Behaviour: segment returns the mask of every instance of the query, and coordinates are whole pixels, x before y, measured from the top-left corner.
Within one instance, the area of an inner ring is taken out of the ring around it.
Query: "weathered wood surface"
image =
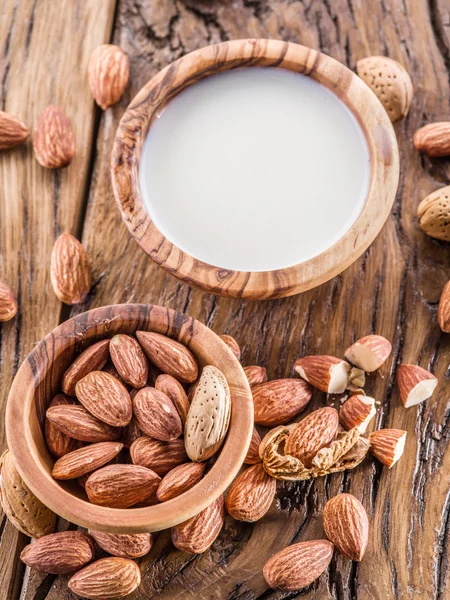
[[[34,342],[68,314],[54,298],[48,283],[48,263],[55,233],[83,221],[82,236],[94,266],[94,288],[86,303],[71,312],[117,302],[155,302],[183,310],[220,332],[232,333],[243,346],[243,363],[267,366],[271,378],[291,374],[294,357],[307,353],[340,354],[355,337],[375,331],[393,340],[393,365],[401,360],[431,367],[441,381],[433,401],[406,411],[400,405],[391,363],[369,381],[368,389],[380,402],[376,425],[408,429],[409,434],[404,458],[391,472],[369,459],[352,474],[334,476],[314,482],[279,487],[279,503],[264,520],[254,526],[228,520],[223,533],[210,551],[198,558],[174,550],[166,532],[160,534],[149,556],[142,561],[143,584],[131,599],[214,598],[252,600],[296,597],[343,600],[445,600],[449,597],[450,493],[450,414],[448,373],[450,341],[436,326],[436,310],[440,291],[450,275],[449,247],[424,236],[418,228],[415,213],[421,198],[450,180],[450,161],[421,159],[411,145],[412,132],[427,121],[450,118],[450,8],[447,0],[319,1],[263,0],[119,0],[113,38],[131,57],[131,83],[121,104],[101,116],[94,155],[89,152],[94,111],[82,73],[90,48],[107,38],[113,10],[112,2],[6,0],[0,8],[1,88],[2,107],[30,121],[47,102],[62,102],[74,121],[79,149],[77,162],[59,174],[45,173],[33,162],[29,148],[1,155],[1,274],[19,294],[22,317],[0,327],[2,374],[1,400],[4,405],[12,375]],[[393,214],[373,246],[346,272],[320,288],[290,299],[256,303],[220,298],[187,287],[157,268],[130,238],[114,206],[109,177],[109,157],[116,126],[128,101],[155,72],[182,54],[206,44],[241,37],[272,37],[317,47],[353,68],[360,57],[382,53],[402,62],[412,76],[416,92],[409,117],[396,126],[401,153],[401,182]],[[301,593],[283,594],[268,590],[260,572],[269,555],[292,542],[322,536],[321,512],[326,499],[343,490],[356,494],[367,508],[371,522],[371,536],[365,560],[358,567],[337,556],[327,575]],[[23,573],[16,556],[23,542],[8,525],[3,529],[0,550],[0,600],[18,598]],[[68,579],[24,574],[23,600],[74,599],[65,586]],[[89,158],[94,161],[87,208],[84,213],[83,183],[89,175]],[[310,408],[322,406],[325,398],[317,392]]]

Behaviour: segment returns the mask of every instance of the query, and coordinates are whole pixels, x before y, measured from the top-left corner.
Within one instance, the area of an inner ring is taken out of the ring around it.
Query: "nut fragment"
[[[354,342],[345,352],[345,358],[350,362],[366,372],[371,373],[375,371],[381,367],[390,355],[392,350],[392,345],[387,339],[382,336],[376,335],[368,335]]]
[[[20,120],[7,112],[0,111],[0,150],[3,150],[15,147],[25,142],[28,137],[30,132],[28,127]]]
[[[435,122],[426,125],[417,130],[414,135],[414,146],[419,152],[424,153],[431,157],[444,157],[450,155],[450,122]]]
[[[368,425],[376,414],[375,402],[374,398],[361,395],[354,395],[346,401],[340,410],[339,417],[341,423],[345,429],[349,430],[355,427],[358,427],[361,434],[365,432]]]
[[[374,456],[386,466],[390,468],[396,463],[403,454],[405,445],[407,432],[402,430],[392,429],[381,429],[370,434],[369,438],[370,442],[370,449]]]
[[[226,500],[226,505],[228,513],[237,520],[250,522],[254,522],[262,518],[267,512],[271,506],[275,496],[276,490],[276,480],[267,474],[264,470],[262,464],[255,464],[244,471],[236,478],[229,489]]]
[[[131,593],[139,587],[141,580],[140,570],[137,564],[132,560],[118,557],[108,557],[96,561],[77,572],[68,582],[68,586],[71,591],[79,596],[92,600],[110,600],[124,597]]]
[[[348,377],[350,370],[350,365],[346,362],[333,356],[321,355],[310,355],[296,360],[294,367],[295,371],[304,379],[317,388],[327,393],[332,394],[341,393],[345,391],[348,383]]]
[[[54,291],[59,300],[67,304],[75,304],[83,302],[91,289],[91,270],[88,257],[84,248],[78,240],[69,233],[62,233],[55,242],[52,253],[50,273],[51,281]]]
[[[284,424],[290,421],[305,408],[311,398],[312,392],[311,388],[308,383],[297,379],[285,378],[264,383],[256,386],[252,389],[254,408],[254,420],[256,424],[264,426],[272,426]]]
[[[67,531],[47,535],[26,546],[21,553],[20,558],[25,564],[42,573],[61,574],[71,573],[81,568],[89,562],[95,557],[95,548],[91,537],[84,533],[77,531]]]
[[[18,309],[18,305],[16,300],[9,287],[4,283],[0,281],[0,322],[4,321],[8,321],[12,319],[17,313]]]
[[[361,561],[367,548],[369,527],[367,514],[361,502],[351,494],[344,493],[336,496],[329,500],[324,507],[323,516],[323,521],[325,533],[328,538],[334,545],[339,552],[351,560],[356,561]]]
[[[438,381],[433,374],[419,366],[408,364],[401,364],[398,369],[397,374],[397,382],[399,389],[401,401],[406,409],[422,402],[431,397],[437,385]]]
[[[93,52],[90,58],[88,68],[88,78],[90,87],[96,103],[104,110],[118,102],[123,94],[129,79],[129,63],[128,58],[124,51],[116,45],[109,44],[105,44],[96,48]]]
[[[450,186],[446,186],[435,191],[422,200],[418,207],[418,216],[420,228],[428,235],[436,239],[446,241],[450,241]]]
[[[308,415],[293,427],[285,444],[285,454],[293,456],[299,459],[305,467],[310,468],[313,459],[321,448],[328,446],[332,443],[336,436],[339,422],[339,416],[337,411],[331,407],[327,407],[317,410]]]
[[[67,166],[73,159],[75,152],[75,142],[74,135],[70,121],[62,111],[56,106],[48,106],[39,117],[34,133],[33,144],[36,159],[43,167],[50,168],[61,168]]]

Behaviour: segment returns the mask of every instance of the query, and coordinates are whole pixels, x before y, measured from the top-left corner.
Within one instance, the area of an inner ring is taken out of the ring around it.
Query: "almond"
[[[55,530],[56,522],[56,515],[39,500],[31,491],[19,475],[12,455],[7,449],[3,454],[0,460],[1,470],[1,503],[5,514],[14,527],[26,535],[33,538],[40,538],[49,534]]]
[[[390,468],[396,463],[403,454],[405,445],[407,432],[402,430],[392,429],[381,429],[370,434],[369,438],[370,444],[370,449],[373,455],[385,465]]]
[[[374,398],[362,395],[354,395],[345,402],[340,410],[339,415],[340,422],[345,429],[348,430],[358,427],[361,434],[365,433],[368,425],[375,415],[376,413],[375,402]]]
[[[114,427],[121,427],[126,425],[130,422],[132,415],[132,404],[130,396],[127,390],[123,384],[111,375],[102,371],[92,371],[77,383],[75,389],[77,398],[88,411],[97,418]]]
[[[20,557],[23,562],[30,567],[42,573],[59,574],[71,573],[81,568],[89,562],[95,557],[95,550],[92,538],[88,535],[79,531],[67,531],[47,535],[26,546],[21,553]]]
[[[28,127],[19,119],[4,111],[0,111],[0,150],[9,149],[24,143],[29,136],[30,132]]]
[[[77,449],[80,445],[78,441],[68,436],[59,429],[46,417],[44,431],[45,439],[48,450],[55,456],[59,458]],[[75,400],[63,394],[59,394],[54,397],[49,406],[48,407],[73,405],[75,404]]]
[[[114,534],[101,532],[97,531],[89,530],[89,534],[93,537],[98,546],[106,552],[114,556],[133,559],[144,556],[150,551],[152,544],[152,537],[150,533],[130,534]]]
[[[92,600],[110,600],[123,597],[131,593],[139,587],[141,580],[140,570],[137,564],[133,561],[129,559],[116,557],[107,557],[99,560],[85,567],[76,573],[68,582],[68,586],[71,591],[79,596]]]
[[[364,370],[360,369],[356,367],[353,367],[350,372],[348,381],[347,390],[348,390],[354,393],[358,393],[365,385],[366,381],[365,374]]]
[[[4,283],[0,281],[0,322],[10,321],[17,313],[18,309],[18,305],[16,300],[9,287]]]
[[[357,74],[372,90],[383,105],[391,121],[394,122],[405,117],[408,113],[412,100],[414,91],[411,79],[407,71],[401,64],[394,60],[383,56],[373,56],[359,60],[356,65]]]
[[[52,476],[56,479],[62,480],[75,479],[93,471],[104,465],[117,456],[123,447],[123,444],[116,442],[102,442],[90,445],[73,451],[60,458],[54,465],[52,472]]]
[[[445,157],[450,155],[450,122],[435,122],[426,125],[420,128],[415,132],[413,140],[415,148],[420,152],[426,154],[431,157]]]
[[[159,441],[146,436],[143,436],[134,441],[130,448],[130,454],[133,464],[140,465],[149,468],[161,476],[165,475],[174,468],[179,465],[186,462],[188,458],[186,452],[183,439],[179,439],[168,442]]]
[[[310,355],[297,360],[294,365],[295,371],[304,379],[310,383],[315,387],[329,394],[343,393],[348,385],[348,377],[350,370],[350,365],[344,361],[333,356],[321,355]]]
[[[206,463],[187,463],[179,465],[167,473],[160,483],[157,492],[157,499],[161,502],[167,501],[180,495],[194,486],[201,480],[204,474],[206,467]]]
[[[109,44],[105,44],[96,48],[93,52],[90,58],[88,68],[88,79],[92,94],[97,104],[104,110],[118,102],[123,94],[129,79],[129,63],[128,58],[124,51],[116,45]]]
[[[184,426],[190,405],[189,400],[183,387],[172,375],[162,374],[156,378],[155,384],[155,388],[168,396],[173,403],[181,419]]]
[[[91,442],[114,441],[118,439],[120,435],[120,430],[112,427],[97,419],[82,406],[55,406],[48,409],[46,413],[47,419],[57,427],[61,431],[70,437],[85,442]]]
[[[48,106],[43,112],[39,118],[34,132],[33,143],[34,151],[36,159],[43,167],[50,168],[61,168],[67,166],[73,159],[75,152],[75,142],[73,130],[70,122],[66,115],[56,106]]]
[[[258,432],[254,426],[252,436],[249,448],[246,456],[244,460],[244,464],[251,464],[249,465],[260,463],[261,459],[259,455],[259,449],[261,442],[261,438]]]
[[[438,322],[440,327],[443,332],[450,333],[450,280],[444,287],[440,299],[438,309]]]
[[[446,186],[435,191],[422,200],[418,207],[418,216],[420,228],[428,235],[436,239],[446,241],[450,241],[450,186]]]
[[[305,408],[311,398],[312,392],[310,387],[306,382],[295,379],[286,378],[272,381],[255,386],[252,390],[254,407],[254,420],[256,424],[264,426],[271,426],[284,424],[290,421]]]
[[[291,431],[285,445],[285,454],[296,457],[308,468],[312,465],[312,460],[319,450],[330,445],[336,437],[339,421],[339,416],[337,411],[331,407],[325,407],[311,413],[294,426]]]
[[[191,403],[185,425],[185,441],[186,451],[190,459],[198,462],[206,460],[215,454],[221,446],[227,433],[230,420],[231,408],[231,397],[227,381],[220,370],[212,366],[206,366],[203,370]]]
[[[115,508],[125,508],[146,500],[154,493],[159,485],[160,477],[153,471],[142,466],[122,464],[117,464],[104,467],[92,473],[86,482],[85,488],[89,499],[93,504]]]
[[[392,344],[385,338],[378,335],[368,335],[358,340],[347,349],[344,356],[347,360],[361,369],[368,373],[374,372],[381,367],[390,355],[392,350]]]
[[[401,400],[405,408],[409,408],[422,402],[431,397],[438,383],[437,379],[433,374],[419,366],[408,364],[401,364],[398,369],[397,374],[397,382]]]
[[[276,480],[268,475],[264,470],[262,464],[255,464],[244,471],[235,479],[228,492],[226,500],[226,505],[228,513],[237,520],[249,522],[254,522],[262,518],[270,508],[275,497],[276,489]]]
[[[106,365],[109,355],[109,346],[110,342],[106,339],[93,344],[78,356],[69,368],[65,372],[62,379],[61,386],[64,393],[70,396],[75,396],[75,387],[78,382],[89,373],[96,370],[101,370]]]
[[[270,587],[274,589],[279,589],[283,591],[296,591],[309,585],[325,571],[331,561],[334,547],[328,540],[312,540],[291,545],[277,553],[268,561],[264,567],[263,572],[264,577]]]
[[[222,528],[224,521],[224,500],[222,494],[212,504],[195,516],[176,526],[172,527],[171,532],[172,542],[177,549],[194,554],[200,554],[204,552],[214,543]]]
[[[177,439],[182,434],[182,423],[179,415],[174,405],[168,396],[155,388],[147,387],[140,390],[133,399],[133,411],[141,431],[145,434],[155,439],[163,441],[169,441]]]
[[[225,343],[237,359],[239,362],[241,358],[241,350],[238,343],[237,342],[232,336],[224,334],[219,336],[221,340]]]
[[[121,440],[126,448],[130,448],[134,441],[143,435],[140,429],[137,421],[134,414],[128,425],[122,428]],[[132,398],[133,396],[131,393],[130,395]]]
[[[139,389],[143,387],[147,384],[148,374],[148,361],[142,349],[137,341],[133,337],[123,334],[117,334],[111,339],[110,346],[111,359],[117,370],[121,378],[127,383],[135,388]]]
[[[136,335],[140,344],[151,361],[164,373],[171,375],[183,383],[192,383],[198,378],[198,364],[193,354],[182,344],[172,339],[157,333],[141,331],[137,331]]]
[[[244,372],[249,382],[250,386],[252,386],[267,382],[268,377],[267,376],[267,372],[264,367],[254,366],[248,366],[244,368]]]
[[[77,239],[68,233],[62,233],[55,242],[52,253],[50,273],[51,281],[55,294],[61,302],[68,304],[75,304],[83,302],[91,289],[91,270],[88,257],[84,248]]]
[[[328,538],[334,545],[341,554],[354,561],[361,561],[367,548],[369,527],[367,514],[363,506],[359,500],[351,494],[344,493],[334,497],[327,502],[324,508],[323,515],[323,521],[325,533]]]

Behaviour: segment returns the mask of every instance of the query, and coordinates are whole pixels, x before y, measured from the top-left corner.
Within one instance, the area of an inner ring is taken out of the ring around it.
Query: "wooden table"
[[[450,598],[450,386],[448,376],[450,337],[441,333],[435,319],[440,291],[450,275],[449,246],[424,236],[417,227],[416,209],[420,199],[450,180],[450,161],[421,159],[410,142],[415,129],[430,120],[448,120],[450,113],[450,8],[448,0],[112,0],[3,0],[0,7],[0,106],[32,125],[47,104],[59,104],[73,121],[78,151],[70,167],[61,171],[46,171],[34,160],[31,144],[0,155],[0,279],[7,281],[19,298],[20,316],[0,327],[1,393],[2,411],[15,370],[35,343],[62,320],[92,307],[121,302],[153,302],[182,310],[208,324],[215,332],[233,334],[243,346],[243,363],[267,366],[271,378],[290,375],[295,357],[308,353],[340,354],[357,337],[375,331],[393,340],[393,361],[370,380],[368,390],[379,402],[376,427],[396,427],[409,431],[405,455],[391,472],[369,458],[356,472],[278,488],[278,503],[261,522],[251,525],[227,519],[225,529],[210,551],[199,557],[175,551],[166,532],[160,534],[150,554],[142,561],[143,585],[131,598],[188,598],[242,600],[285,598],[383,600],[397,599],[444,600]],[[322,287],[289,299],[258,303],[218,298],[186,286],[156,267],[130,238],[114,204],[109,177],[109,157],[118,120],[134,94],[158,70],[180,55],[207,44],[240,37],[269,37],[285,39],[318,48],[353,68],[358,58],[380,53],[401,61],[412,75],[416,93],[408,119],[395,126],[401,151],[401,182],[393,213],[376,242],[351,268]],[[327,574],[301,593],[283,594],[268,590],[260,570],[270,555],[290,543],[323,536],[321,514],[326,499],[345,490],[360,498],[369,512],[371,532],[367,556],[359,566],[336,555]],[[0,553],[0,600],[54,600],[73,598],[66,587],[66,578],[26,572],[17,557],[27,540],[2,518]],[[57,234],[69,230],[83,240],[93,263],[94,286],[85,304],[71,309],[61,305],[52,291],[49,278],[50,253]],[[132,78],[121,103],[104,113],[94,106],[87,82],[87,62],[94,47],[112,40],[129,53]],[[432,401],[408,410],[401,408],[392,372],[398,362],[416,362],[433,370],[441,381]],[[324,396],[315,394],[312,409],[324,404]],[[7,445],[2,429],[0,444]]]

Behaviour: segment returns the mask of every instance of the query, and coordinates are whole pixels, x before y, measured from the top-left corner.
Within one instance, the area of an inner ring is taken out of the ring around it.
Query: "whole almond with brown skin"
[[[46,444],[49,451],[55,456],[59,458],[75,450],[80,446],[80,442],[70,437],[64,433],[58,428],[46,417],[44,431]],[[51,402],[49,407],[75,405],[75,400],[63,394],[58,394]]]
[[[18,305],[16,300],[9,287],[4,283],[0,281],[0,322],[10,321],[17,313],[18,309]]]
[[[128,58],[124,51],[116,45],[109,44],[105,44],[96,48],[93,52],[90,58],[88,68],[88,78],[90,87],[96,103],[104,110],[118,102],[122,96],[128,82],[129,76],[129,63]]]
[[[311,398],[312,392],[311,388],[307,382],[295,379],[286,378],[272,381],[255,386],[252,391],[254,407],[254,419],[256,424],[266,426],[272,426],[284,424],[290,421],[305,408]]]
[[[433,238],[445,241],[450,241],[450,186],[446,186],[433,192],[420,202],[418,209],[418,216],[420,228],[428,235]]]
[[[330,445],[336,437],[339,423],[339,414],[333,407],[326,407],[317,410],[308,415],[293,427],[285,444],[285,454],[298,458],[308,469],[312,465],[312,460],[319,450]]]
[[[361,502],[351,494],[344,493],[334,497],[327,502],[324,508],[323,517],[324,529],[327,537],[335,546],[338,551],[349,559],[360,562],[363,557],[367,547],[369,526],[367,514]]]
[[[117,427],[125,426],[130,422],[132,415],[132,404],[130,396],[124,385],[114,377],[108,373],[101,371],[92,371],[77,383],[75,389],[77,398],[84,407],[92,414],[99,419],[112,426]]]
[[[33,145],[36,159],[43,167],[50,168],[61,168],[67,166],[73,159],[75,152],[75,139],[71,124],[66,115],[57,106],[48,106],[43,112],[39,118],[34,132],[33,141]]]
[[[265,565],[263,571],[263,575],[270,587],[284,591],[296,591],[309,585],[325,571],[331,561],[334,549],[333,544],[326,540],[311,540],[294,544],[282,550],[273,556]]]
[[[256,464],[261,462],[261,459],[259,455],[259,449],[261,442],[261,438],[258,432],[254,426],[250,445],[247,454],[244,460],[244,464]]]
[[[164,373],[171,375],[183,383],[192,383],[198,378],[198,364],[193,354],[182,344],[172,339],[160,334],[151,332],[139,331],[135,333],[140,344],[151,361]]]
[[[156,490],[160,482],[160,477],[153,471],[142,466],[122,464],[117,464],[104,467],[92,473],[86,482],[85,488],[89,499],[93,504],[115,508],[126,508],[143,501],[150,497]]]
[[[143,435],[142,431],[140,429],[137,421],[134,414],[128,425],[122,428],[121,441],[126,448],[130,448],[134,441]],[[129,396],[133,397],[132,392]]]
[[[440,327],[443,332],[450,333],[450,280],[444,287],[440,299],[438,309],[438,322]]]
[[[26,546],[21,553],[20,557],[23,562],[32,568],[40,572],[54,574],[62,574],[71,573],[78,570],[91,561],[95,556],[95,548],[92,538],[88,535],[79,531],[67,531],[47,535]]]
[[[140,428],[143,433],[155,439],[163,441],[170,441],[176,439],[181,435],[183,427],[179,414],[174,405],[168,396],[155,388],[148,387],[140,390],[133,399],[133,412]]]
[[[254,522],[260,519],[267,513],[273,502],[276,491],[276,480],[267,474],[264,470],[262,464],[255,464],[244,471],[235,479],[228,492],[226,500],[226,505],[228,513],[237,520],[250,522]]]
[[[147,384],[148,374],[148,361],[142,349],[136,339],[130,336],[123,334],[117,334],[111,339],[110,346],[110,352],[112,361],[116,368],[121,378],[127,383],[135,388],[139,389],[143,387]]]
[[[81,597],[91,600],[111,600],[124,597],[131,593],[139,587],[141,580],[141,576],[139,567],[133,560],[117,557],[107,557],[99,560],[85,567],[76,573],[68,582],[68,586],[71,591]]]
[[[259,384],[267,382],[268,377],[267,376],[267,372],[264,367],[254,366],[248,366],[244,368],[244,372],[246,376],[251,387]]]
[[[55,243],[52,251],[50,273],[51,281],[55,294],[61,302],[71,305],[83,302],[90,290],[92,281],[90,263],[85,249],[75,237],[68,233],[63,233],[58,238]]]
[[[106,464],[119,454],[123,447],[123,443],[113,442],[99,442],[101,443],[92,444],[69,453],[57,460],[53,467],[52,476],[56,479],[62,480],[75,479],[93,471]]]
[[[93,537],[98,546],[106,552],[114,556],[133,559],[144,556],[150,551],[152,544],[152,537],[150,533],[130,534],[114,534],[101,532],[97,531],[89,530],[89,534]]]
[[[446,122],[436,122],[425,125],[416,131],[413,138],[415,147],[419,152],[424,153],[431,157],[445,157],[450,155],[450,121]]]
[[[61,431],[70,437],[80,441],[93,443],[107,441],[115,441],[119,439],[120,435],[120,430],[104,423],[95,417],[82,406],[55,406],[48,409],[46,413],[47,419],[57,427]]]
[[[155,388],[168,396],[172,401],[181,419],[183,425],[184,425],[190,406],[189,400],[183,387],[172,375],[162,374],[157,377],[155,384]]]
[[[221,340],[225,343],[237,359],[238,360],[242,359],[241,358],[241,350],[238,343],[237,342],[233,337],[229,335],[224,334],[219,336]]]
[[[133,442],[130,448],[130,454],[133,464],[140,465],[149,468],[161,476],[166,474],[180,464],[185,463],[188,459],[185,448],[184,441],[181,439],[165,442],[151,438],[146,436],[142,436]]]
[[[89,373],[96,370],[101,370],[107,363],[109,355],[109,349],[110,341],[106,339],[93,344],[80,354],[65,372],[62,379],[61,386],[64,393],[70,396],[75,396],[75,387],[78,382]]]
[[[177,549],[194,554],[200,554],[204,552],[214,543],[222,528],[224,521],[224,503],[223,494],[209,506],[197,515],[178,525],[172,527],[171,532],[172,542]]]
[[[1,473],[1,503],[4,511],[9,520],[16,528],[27,536],[35,538],[40,538],[53,532],[56,524],[56,515],[39,500],[31,491],[22,479],[16,468],[14,460],[9,450],[6,450],[0,459]]]
[[[0,150],[9,149],[24,143],[29,136],[30,132],[28,127],[20,120],[7,112],[0,111]]]
[[[206,463],[187,463],[179,465],[167,473],[159,485],[157,492],[157,498],[160,502],[164,502],[176,497],[188,490],[198,483],[203,477],[206,467]]]

